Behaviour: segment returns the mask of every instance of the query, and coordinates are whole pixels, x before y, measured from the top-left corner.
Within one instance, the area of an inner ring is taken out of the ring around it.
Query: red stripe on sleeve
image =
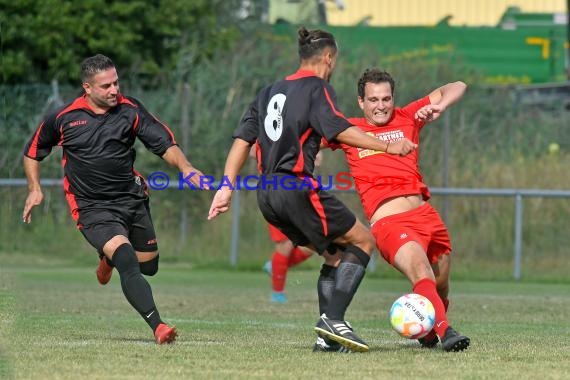
[[[324,90],[327,101],[331,107],[331,108],[335,114],[336,115],[338,116],[346,119],[346,118],[341,112],[336,109],[328,92],[325,86]]]
[[[26,155],[31,158],[36,158],[37,156],[37,152],[39,136],[44,125],[43,121],[38,128],[35,134],[31,144]]]
[[[177,144],[174,134],[168,126],[162,122],[151,113],[149,112],[151,115],[155,120],[157,122],[164,127],[167,132],[171,138],[173,144]]]

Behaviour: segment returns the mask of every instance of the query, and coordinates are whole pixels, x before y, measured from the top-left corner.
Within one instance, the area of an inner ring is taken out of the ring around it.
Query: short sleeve
[[[333,88],[327,82],[321,81],[323,85],[317,86],[313,89],[312,106],[310,120],[311,126],[323,137],[329,142],[335,140],[337,135],[350,127],[351,125],[342,113],[338,109],[336,102],[336,94]]]
[[[57,113],[54,113],[47,116],[38,127],[33,135],[24,147],[24,155],[35,160],[40,161],[42,160],[50,154],[53,147],[59,144],[61,138],[61,134],[57,124]]]
[[[257,139],[259,132],[259,116],[257,102],[257,98],[248,107],[240,121],[239,126],[235,130],[232,137],[235,138],[239,138],[251,144],[255,143]]]
[[[138,120],[136,121],[135,130],[137,137],[142,141],[146,148],[156,155],[161,156],[172,146],[177,144],[174,135],[168,126],[160,121],[153,115],[138,101],[136,99],[130,98],[137,106],[137,114]]]

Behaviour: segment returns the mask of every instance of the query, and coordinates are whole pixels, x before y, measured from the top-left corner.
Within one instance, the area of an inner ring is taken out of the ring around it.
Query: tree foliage
[[[64,0],[0,0],[0,52],[2,83],[19,83],[48,82],[55,78],[61,83],[77,81],[79,64],[85,57],[100,53],[110,56],[121,70],[122,76],[146,79],[145,85],[155,85],[174,71],[188,72],[191,65],[211,56],[218,49],[228,47],[239,33],[233,22],[229,23],[236,1],[210,0],[84,0],[80,1]],[[186,67],[179,67],[180,62],[185,62]]]

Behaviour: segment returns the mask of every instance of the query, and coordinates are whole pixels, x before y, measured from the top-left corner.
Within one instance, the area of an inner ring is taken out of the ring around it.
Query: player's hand
[[[445,110],[445,107],[437,104],[431,104],[423,107],[418,110],[415,114],[415,119],[425,122],[431,122],[437,120]]]
[[[190,166],[190,167],[184,170],[182,174],[183,174],[186,179],[187,176],[191,176],[189,179],[190,183],[191,183],[197,188],[195,189],[206,190],[211,190],[211,188],[208,182],[209,181],[205,181],[201,180],[201,177],[205,177],[205,175],[199,170],[192,166]]]
[[[218,215],[226,212],[230,209],[232,192],[229,188],[224,187],[216,192],[209,211],[208,220],[212,220],[214,218]]]
[[[414,143],[410,140],[406,138],[391,142],[390,141],[388,148],[386,152],[392,154],[397,155],[404,156],[410,153],[416,149],[418,145]]]
[[[31,215],[33,207],[40,205],[43,200],[43,192],[40,190],[34,190],[30,191],[26,199],[24,208],[22,216],[23,222],[27,223],[31,223]]]

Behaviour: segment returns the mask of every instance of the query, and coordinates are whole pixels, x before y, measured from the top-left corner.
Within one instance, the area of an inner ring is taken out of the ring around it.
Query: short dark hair
[[[98,73],[115,67],[115,66],[111,59],[101,54],[96,55],[91,57],[86,58],[81,65],[81,77],[82,83],[88,82],[94,75]]]
[[[393,96],[395,88],[395,82],[392,76],[386,71],[375,68],[369,68],[364,71],[358,82],[358,93],[359,97],[363,99],[365,95],[365,87],[366,83],[372,83],[376,84],[385,82],[389,83],[391,87],[391,92]]]
[[[298,53],[301,60],[309,59],[322,52],[324,48],[329,47],[336,53],[338,49],[335,38],[331,33],[321,30],[316,29],[314,30],[308,30],[304,27],[300,27],[298,31]]]

